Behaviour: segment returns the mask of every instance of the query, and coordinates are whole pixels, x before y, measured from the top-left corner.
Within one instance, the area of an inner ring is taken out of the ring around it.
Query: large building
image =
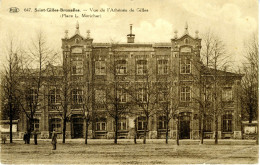
[[[108,106],[104,103],[109,100],[109,93],[114,90],[113,84],[118,83],[122,86],[132,84],[135,88],[136,95],[129,94],[127,90],[117,90],[117,101],[120,105],[129,104],[133,106],[127,106],[127,113],[120,114],[118,125],[118,132],[119,138],[133,138],[136,130],[138,138],[143,137],[146,123],[146,117],[142,106],[139,106],[139,103],[147,101],[149,91],[144,84],[151,83],[157,84],[156,89],[161,91],[169,90],[164,96],[162,91],[155,100],[150,98],[157,105],[163,104],[167,97],[170,101],[170,106],[173,106],[177,99],[178,105],[174,112],[169,123],[169,138],[176,138],[177,126],[179,124],[180,139],[199,139],[200,125],[201,107],[196,98],[201,98],[202,94],[200,79],[207,80],[206,88],[212,88],[212,73],[217,73],[217,77],[223,79],[221,86],[218,82],[218,88],[221,89],[221,100],[226,104],[221,108],[221,114],[218,115],[219,120],[218,125],[218,136],[221,138],[241,138],[241,104],[238,98],[240,87],[241,75],[218,70],[216,72],[200,63],[201,40],[195,31],[195,37],[189,34],[187,24],[183,35],[179,36],[177,32],[168,43],[135,43],[135,36],[132,32],[132,24],[130,27],[130,34],[127,34],[127,43],[95,43],[93,38],[90,37],[90,31],[84,36],[80,34],[79,26],[77,23],[75,34],[69,38],[67,30],[64,38],[62,38],[63,66],[47,66],[51,69],[55,71],[55,76],[42,87],[43,95],[41,96],[46,98],[42,104],[47,105],[42,109],[37,111],[34,116],[33,129],[39,132],[41,138],[49,138],[54,128],[62,137],[62,128],[63,106],[60,100],[61,96],[61,86],[67,84],[69,89],[68,120],[66,124],[66,134],[67,138],[84,138],[86,125],[84,112],[87,105],[94,119],[88,128],[88,134],[89,138],[113,138],[115,134],[114,118],[108,112]],[[154,106],[159,109],[149,115],[147,138],[164,138],[166,133],[166,128],[165,113],[159,113],[164,106]],[[213,118],[208,117],[204,124],[204,136],[207,138],[214,138],[214,127]],[[19,121],[18,126],[18,131],[22,134],[28,127],[27,120],[24,115]],[[63,68],[66,68],[66,83],[64,83],[64,72]],[[138,103],[134,103],[132,96],[136,96],[136,100]],[[210,110],[208,110],[205,116],[210,116]]]

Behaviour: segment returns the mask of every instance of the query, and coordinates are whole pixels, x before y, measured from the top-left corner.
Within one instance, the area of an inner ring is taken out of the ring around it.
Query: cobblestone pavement
[[[169,144],[165,144],[163,139],[157,140],[148,140],[147,144],[143,144],[141,139],[138,140],[138,144],[133,144],[133,140],[125,139],[119,140],[117,145],[113,144],[113,140],[106,140],[90,139],[88,145],[84,145],[84,139],[68,139],[65,144],[61,144],[61,140],[58,141],[57,150],[52,150],[50,139],[44,140],[40,140],[39,138],[38,145],[30,144],[23,144],[23,141],[19,140],[15,140],[13,144],[1,144],[1,164],[27,164],[31,163],[36,164],[205,164],[258,164],[258,145],[254,145],[256,141],[244,140],[220,140],[218,145],[214,145],[214,140],[205,140],[205,145],[199,145],[199,141],[193,140],[180,140],[180,146],[176,146],[174,141],[170,139]]]

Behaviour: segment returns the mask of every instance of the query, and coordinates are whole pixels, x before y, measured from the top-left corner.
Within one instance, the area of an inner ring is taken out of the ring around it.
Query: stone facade
[[[178,117],[172,118],[169,122],[169,138],[175,139],[177,132],[177,124],[179,124],[180,139],[199,139],[200,136],[199,105],[193,98],[200,93],[199,86],[195,81],[195,77],[200,77],[202,67],[198,65],[200,61],[201,40],[198,36],[198,32],[193,38],[188,31],[187,26],[183,35],[178,37],[176,32],[174,38],[171,39],[169,43],[134,43],[135,35],[131,32],[127,36],[127,43],[94,43],[88,30],[86,38],[79,33],[79,25],[77,25],[75,35],[68,37],[67,31],[65,36],[62,40],[63,63],[68,70],[68,83],[70,87],[71,97],[68,109],[69,116],[66,125],[66,138],[84,138],[86,125],[84,114],[83,96],[90,95],[89,102],[90,112],[95,115],[95,119],[88,128],[88,134],[89,138],[112,138],[115,136],[114,129],[114,119],[110,116],[106,110],[106,106],[102,105],[98,100],[107,95],[108,89],[107,83],[113,81],[115,78],[122,83],[135,83],[142,82],[143,75],[150,73],[149,82],[157,82],[170,81],[171,95],[178,97],[179,105],[175,113]],[[40,134],[42,138],[49,138],[53,129],[56,129],[60,133],[58,137],[61,138],[62,129],[61,104],[55,101],[59,86],[61,79],[47,83],[42,90],[46,98],[43,104],[48,105],[43,109],[38,111],[35,115],[35,128]],[[224,111],[230,112],[230,118],[223,118],[223,114],[219,116],[219,132],[218,134],[220,138],[241,138],[241,131],[240,118],[241,108],[238,95],[241,76],[231,73],[227,76],[232,78],[229,84],[224,87],[230,89],[232,94],[230,105],[226,107]],[[119,128],[118,138],[134,138],[136,132],[138,139],[144,136],[144,122],[141,117],[143,116],[142,109],[137,106],[132,106],[131,112],[137,113],[126,114],[123,119],[119,121]],[[158,113],[149,118],[148,125],[147,137],[152,139],[161,138],[165,138],[166,131],[164,118]],[[117,60],[119,66],[116,71],[118,73],[114,76],[109,70],[109,65]],[[23,132],[27,129],[25,116],[22,116],[19,123],[19,131]],[[205,133],[205,137],[213,138],[214,123],[211,124]],[[63,67],[48,66],[61,71]],[[62,70],[58,75],[63,76]],[[223,131],[224,126],[228,132]],[[123,95],[121,101],[125,99]],[[129,100],[129,96],[127,96],[126,100]]]

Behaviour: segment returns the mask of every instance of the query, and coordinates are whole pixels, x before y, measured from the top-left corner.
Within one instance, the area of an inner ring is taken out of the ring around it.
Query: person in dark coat
[[[37,145],[37,133],[38,132],[34,131],[34,144]]]
[[[56,134],[55,129],[52,134],[52,141],[53,149],[51,150],[56,150],[57,138],[57,132]]]
[[[23,139],[26,145],[27,143],[27,132],[25,132],[23,138]]]

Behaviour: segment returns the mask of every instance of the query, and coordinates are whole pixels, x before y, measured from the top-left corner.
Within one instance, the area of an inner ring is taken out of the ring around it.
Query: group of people
[[[51,143],[53,147],[53,150],[56,150],[57,140],[57,132],[56,134],[55,129],[52,134],[52,142]],[[24,139],[25,144],[29,144],[30,142],[30,134],[26,132],[25,133],[23,137],[23,141]],[[34,138],[34,144],[37,145],[37,135],[36,131],[33,132]]]

